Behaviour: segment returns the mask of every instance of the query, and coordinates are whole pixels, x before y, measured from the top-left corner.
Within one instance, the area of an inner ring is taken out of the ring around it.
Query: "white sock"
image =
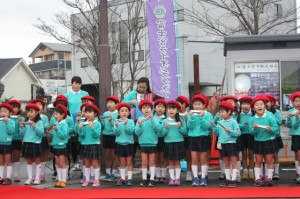
[[[125,168],[121,168],[119,169],[120,171],[121,179],[124,180],[125,180],[125,175],[126,171],[125,173]]]
[[[243,173],[248,173],[248,170],[247,169],[243,169]]]
[[[261,163],[260,171],[260,175],[263,176],[265,175],[263,173],[264,169],[264,163]]]
[[[274,164],[274,172],[278,174],[279,174],[279,162],[278,164]]]
[[[147,180],[147,168],[142,168],[142,176],[143,180]]]
[[[57,171],[58,180],[59,182],[63,181],[63,179],[62,174],[63,176],[62,168],[58,168]]]
[[[226,180],[230,180],[230,169],[225,169],[225,172]]]
[[[37,177],[35,176],[36,174],[36,164],[34,163],[32,163],[32,170],[33,176]]]
[[[0,166],[0,178],[2,178],[3,180],[4,176],[4,166]]]
[[[253,169],[249,169],[249,173],[253,173]]]
[[[194,178],[198,177],[197,173],[198,171],[198,165],[192,165],[191,168]]]
[[[132,180],[133,172],[134,171],[128,171],[128,180]]]
[[[268,176],[268,165],[266,163],[264,169],[265,170],[264,175],[267,176]]]
[[[175,176],[174,169],[169,169],[169,171],[170,179],[174,180],[175,178]]]
[[[160,167],[156,167],[155,170],[155,174],[156,178],[160,178],[161,176]]]
[[[95,181],[99,181],[100,169],[101,168],[96,168],[98,169],[94,169],[95,179]]]
[[[167,169],[168,168],[161,168],[162,173],[161,177],[165,178],[166,177]]]
[[[232,169],[232,181],[235,181],[237,179],[238,173],[238,169]]]
[[[298,161],[295,161],[295,164],[296,172],[299,176],[300,172],[299,165],[298,166]]]
[[[274,173],[274,169],[268,169],[267,171],[268,179],[272,179],[273,173]]]
[[[34,165],[30,164],[31,165],[27,164],[27,170],[28,178],[31,179],[32,179],[33,175],[32,177],[33,171],[33,166]]]
[[[40,179],[41,169],[41,164],[37,164],[39,165],[36,165],[36,179]]]
[[[90,168],[90,173],[91,177],[94,177],[95,176],[94,167],[92,165]]]
[[[237,161],[237,165],[238,167],[237,170],[238,168],[237,175],[239,177],[240,177],[241,165],[241,161],[239,161],[241,160]]]
[[[112,169],[112,174],[116,176],[117,170],[116,169]]]
[[[180,179],[181,169],[182,168],[175,168],[175,179]]]
[[[225,172],[225,166],[224,161],[220,159],[219,161],[221,173],[224,174]]]
[[[106,174],[111,175],[111,169],[110,168],[106,168]]]
[[[86,167],[85,170],[85,176],[86,174],[85,178],[86,176],[86,181],[90,181],[91,169]]]
[[[14,177],[19,177],[20,169],[20,162],[14,162]]]
[[[125,176],[128,176],[128,166],[126,166],[125,169]]]
[[[200,170],[198,173],[198,176],[202,176],[202,172]]]
[[[81,169],[82,167],[82,171],[84,178],[86,176],[85,173],[85,166],[83,164],[82,166]]]
[[[62,168],[64,169],[61,169],[62,180],[63,182],[67,182],[67,176],[68,170],[66,168]]]
[[[12,166],[8,166],[6,167],[7,171],[5,172],[7,172],[6,177],[7,175],[7,178],[11,179],[12,170]]]
[[[150,167],[150,180],[154,180],[155,174],[155,167]]]
[[[41,176],[45,176],[46,164],[46,162],[42,162],[41,165]]]
[[[257,167],[255,167],[254,170],[255,176],[255,180],[261,179],[260,178],[261,172],[261,168]]]
[[[203,178],[205,178],[208,172],[208,166],[206,165],[202,165],[204,166],[201,166],[202,175],[200,176]]]

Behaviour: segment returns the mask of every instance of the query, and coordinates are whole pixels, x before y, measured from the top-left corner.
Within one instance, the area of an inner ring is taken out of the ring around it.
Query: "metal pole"
[[[193,56],[194,66],[194,95],[198,94],[200,93],[200,89],[199,80],[200,82],[199,75],[199,56],[198,54],[194,54]]]
[[[103,113],[106,109],[106,102],[105,100],[107,96],[111,95],[111,83],[112,77],[111,73],[110,52],[110,47],[108,43],[108,15],[107,0],[100,0],[99,9],[99,20],[100,18],[99,27],[99,39],[98,60],[99,84],[99,102],[100,112]]]

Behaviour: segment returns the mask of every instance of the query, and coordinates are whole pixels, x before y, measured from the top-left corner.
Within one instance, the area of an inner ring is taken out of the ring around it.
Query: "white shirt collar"
[[[61,120],[63,121],[58,122],[58,124],[64,123],[65,121],[65,119]]]
[[[168,120],[174,121],[176,119],[173,119],[169,117],[168,116]]]
[[[72,90],[72,93],[75,94],[80,94],[81,92],[81,90],[80,90],[76,92]]]
[[[256,114],[255,113],[255,118],[259,118],[266,117],[266,111],[261,117]]]
[[[118,112],[117,108],[116,110],[111,112],[109,111],[110,114],[117,113]]]

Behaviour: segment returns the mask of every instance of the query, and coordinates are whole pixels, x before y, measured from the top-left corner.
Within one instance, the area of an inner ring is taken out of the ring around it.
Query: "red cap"
[[[82,110],[82,108],[86,106],[88,104],[90,104],[86,102],[84,103],[80,106],[80,110]]]
[[[108,96],[106,99],[106,101],[111,100],[115,102],[116,103],[120,103],[120,101],[118,97],[114,96]]]
[[[268,100],[269,102],[269,100],[266,95],[257,95],[253,100],[250,105],[251,107],[252,108],[253,108],[255,103],[258,101],[263,101],[265,104]]]
[[[82,100],[86,99],[87,100],[91,100],[89,101],[95,102],[95,98],[91,96],[84,96],[80,99]]]
[[[151,101],[147,99],[143,99],[145,100],[141,100],[139,104],[139,107],[137,107],[141,110],[142,110],[142,106],[146,104],[149,104],[152,110],[153,106],[153,105]]]
[[[189,101],[189,99],[187,97],[183,96],[178,96],[179,100],[180,98],[185,104],[187,108],[190,104]]]
[[[11,105],[11,104],[15,103],[16,105],[17,103],[20,108],[21,106],[21,105],[20,101],[16,100],[11,100],[7,102],[7,103]]]
[[[26,109],[30,109],[31,108],[37,111],[40,111],[40,109],[36,104],[30,103],[26,105],[25,108]]]
[[[248,96],[244,96],[240,98],[239,101],[241,103],[245,102],[246,101],[250,101],[250,104],[253,99],[252,97]]]
[[[123,107],[127,107],[129,111],[131,110],[131,106],[127,103],[120,103],[117,105],[117,109],[118,111]]]
[[[222,96],[220,100],[222,103],[222,101],[226,101],[230,99],[234,100],[236,103],[238,100],[235,96],[229,95],[225,95],[227,96]]]
[[[234,111],[234,107],[233,106],[230,102],[225,101],[221,101],[223,102],[220,102],[219,106],[222,107],[229,108],[227,109],[231,110],[232,113]]]
[[[268,98],[268,101],[270,101],[275,104],[276,102],[276,100],[274,96],[267,94],[266,93],[266,97]]]
[[[207,106],[209,102],[208,98],[203,94],[198,94],[194,96],[193,96],[192,101],[193,103],[196,99],[200,100]]]
[[[44,100],[40,99],[38,99],[38,98],[33,100],[29,103],[32,103],[37,104],[35,103],[40,102],[44,108],[45,104]]]
[[[163,99],[161,98],[154,101],[154,107],[160,103],[164,104],[165,107],[167,104],[167,102]]]
[[[67,98],[59,97],[60,98],[55,98],[57,99],[53,102],[53,106],[56,107],[57,102],[62,101],[66,103],[67,106],[68,104],[68,99]]]
[[[299,97],[300,99],[300,91],[295,91],[297,92],[292,93],[289,98],[290,98],[291,101],[294,101],[296,97]]]
[[[95,105],[93,104],[86,104],[85,106],[86,108],[89,107],[93,109],[98,115],[100,112],[99,108]]]
[[[55,98],[58,99],[62,98],[67,99],[67,97],[63,95],[59,95]]]
[[[3,108],[7,108],[10,112],[13,112],[14,111],[12,106],[8,103],[2,103],[1,105],[0,103],[0,108],[5,107]]]
[[[64,115],[64,120],[67,116],[67,108],[61,104],[59,104],[55,107],[57,108],[57,107],[61,109],[62,110]]]
[[[167,105],[175,105],[180,112],[181,106],[182,105],[178,104],[180,103],[174,100],[172,100],[168,102],[167,101]]]

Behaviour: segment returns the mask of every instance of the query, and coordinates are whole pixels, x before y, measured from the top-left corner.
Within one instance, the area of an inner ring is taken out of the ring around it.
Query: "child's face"
[[[230,109],[229,111],[227,111],[223,108],[221,106],[219,113],[219,114],[223,119],[227,119],[230,118],[231,114],[231,113]]]
[[[16,114],[20,111],[20,107],[18,105],[12,104],[13,110],[14,110],[13,113]]]
[[[27,109],[26,112],[28,119],[33,120],[34,120],[39,112],[34,109],[30,108],[31,109]]]
[[[54,118],[59,122],[63,120],[64,118],[64,114],[62,114],[56,111],[54,111]]]
[[[265,103],[261,100],[257,101],[256,101],[254,105],[254,111],[255,111],[257,115],[263,115],[265,111]]]
[[[155,110],[158,116],[159,115],[160,116],[164,114],[165,113],[165,109],[166,109],[164,105],[161,103],[160,103],[155,106]]]
[[[150,105],[146,104],[142,106],[142,110],[141,110],[143,114],[143,115],[147,117],[148,116],[152,113],[152,109]]]
[[[10,112],[7,108],[3,107],[2,106],[0,110],[1,114],[0,112],[1,117],[9,117],[10,116]]]
[[[93,101],[86,99],[82,99],[82,103],[94,104]]]
[[[250,107],[250,103],[244,102],[241,104],[242,111],[246,113],[247,113],[251,110]]]
[[[206,108],[205,104],[203,104],[200,100],[196,100],[193,102],[193,106],[194,110],[204,110]]]
[[[296,108],[294,109],[300,110],[300,97],[296,97],[294,101],[292,102],[294,107]]]
[[[236,104],[235,100],[231,99],[226,100],[231,103],[233,106],[234,108],[236,105]]]
[[[92,111],[86,111],[85,114],[86,119],[89,121],[93,121],[95,119],[96,115],[96,113]]]
[[[43,108],[43,107],[42,103],[38,102],[34,103],[40,108],[40,111],[38,112],[42,112]]]
[[[119,114],[120,118],[128,118],[128,117],[130,113],[127,107],[121,107],[119,111]]]
[[[118,105],[114,102],[116,101],[108,100],[107,103],[107,109],[110,111],[115,111],[117,106]]]
[[[172,106],[168,106],[167,109],[168,116],[172,118],[175,118],[175,115],[179,112],[176,106],[174,105],[170,105]]]
[[[267,101],[269,102],[266,102],[266,108],[269,108],[267,109],[271,108],[272,104],[271,101]]]

